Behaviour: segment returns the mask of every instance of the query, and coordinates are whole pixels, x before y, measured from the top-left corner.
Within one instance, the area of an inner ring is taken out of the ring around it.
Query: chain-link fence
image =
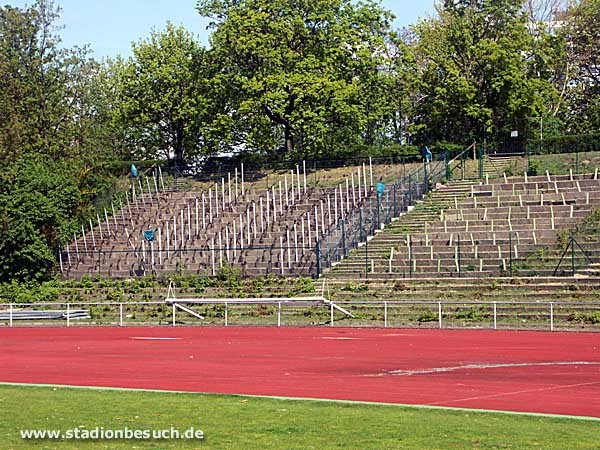
[[[431,161],[424,161],[422,167],[413,171],[395,183],[388,185],[378,184],[377,189],[377,195],[368,197],[362,207],[342,219],[337,225],[321,238],[316,247],[317,270],[316,274],[317,279],[325,268],[330,268],[339,262],[347,255],[349,251],[363,245],[368,246],[369,236],[373,236],[377,230],[382,228],[395,218],[409,211],[409,208],[415,205],[416,201],[423,199],[436,184],[455,176],[464,176],[464,162],[473,145],[451,159],[447,151]]]

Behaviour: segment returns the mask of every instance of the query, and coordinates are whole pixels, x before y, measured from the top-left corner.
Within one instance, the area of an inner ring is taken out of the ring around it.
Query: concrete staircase
[[[576,225],[600,206],[600,181],[596,175],[546,176],[538,177],[515,177],[493,180],[487,184],[480,182],[453,182],[433,192],[424,202],[380,232],[365,245],[355,251],[324,275],[330,279],[351,277],[404,278],[416,278],[433,279],[441,277],[464,277],[477,278],[513,275],[517,269],[523,274],[551,276],[559,256],[553,255],[544,267],[535,269],[534,273],[529,273],[525,263],[529,257],[542,249],[557,248],[561,234]],[[591,259],[600,259],[600,244],[593,240],[583,244]]]
[[[502,177],[505,174],[509,175],[514,173],[518,157],[511,155],[506,156],[490,155],[485,155],[483,161],[483,175],[492,178]]]
[[[319,292],[325,282],[325,289],[332,301],[343,303],[372,301],[377,303],[398,301],[415,303],[440,301],[465,302],[508,302],[512,301],[525,302],[600,302],[600,275],[583,278],[546,277],[486,278],[476,278],[396,279],[373,276],[364,280],[348,277],[328,278],[314,284]]]
[[[183,184],[175,184],[172,189],[151,188],[160,184],[155,181],[138,182],[140,189],[133,187],[131,199],[123,207],[72,242],[60,255],[60,264],[64,278],[78,279],[86,275],[107,278],[124,278],[138,276],[169,274],[214,276],[223,267],[238,267],[244,276],[275,275],[311,275],[315,273],[316,261],[315,242],[344,217],[352,214],[373,198],[374,192],[369,180],[367,168],[363,165],[350,175],[350,168],[344,180],[328,180],[323,187],[309,187],[305,178],[298,171],[272,177],[270,185],[260,181],[244,184],[224,178],[213,184],[204,184],[202,190],[182,190]],[[153,241],[147,241],[142,233],[152,229],[155,235]],[[144,192],[141,186],[149,186]]]

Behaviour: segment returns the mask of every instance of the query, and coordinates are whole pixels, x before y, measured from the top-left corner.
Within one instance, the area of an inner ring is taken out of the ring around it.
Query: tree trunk
[[[184,150],[184,133],[183,126],[177,126],[175,134],[174,157],[176,166],[183,169],[184,162],[183,158]]]
[[[285,148],[286,152],[291,153],[294,149],[294,136],[290,127],[286,125],[285,127],[284,125],[285,144]]]
[[[284,143],[286,152],[290,152],[294,150],[294,136],[293,129],[289,121],[285,118],[280,115],[273,112],[269,107],[265,107],[264,111],[272,122],[276,124],[284,126]]]

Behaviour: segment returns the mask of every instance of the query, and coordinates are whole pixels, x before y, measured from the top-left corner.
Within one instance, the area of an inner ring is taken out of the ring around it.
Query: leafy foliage
[[[123,130],[125,140],[132,147],[132,156],[137,158],[164,159],[173,158],[179,162],[196,155],[200,152],[200,146],[204,141],[203,126],[208,120],[211,103],[209,95],[209,80],[207,75],[210,69],[207,53],[186,29],[169,24],[163,32],[153,31],[148,39],[133,44],[133,57],[127,60],[119,58],[110,63],[113,84],[116,95],[115,121]]]
[[[361,82],[379,77],[377,69],[388,30],[390,14],[373,2],[356,5],[347,0],[290,1],[286,0],[257,0],[235,1],[205,0],[199,2],[199,12],[215,19],[212,43],[216,57],[224,69],[220,79],[227,88],[235,126],[239,128],[237,141],[254,150],[268,151],[278,147],[287,152],[297,151],[306,154],[319,155],[332,146],[351,143],[358,136],[362,126],[375,112],[370,112],[369,97],[364,95],[368,85]]]
[[[565,112],[568,123],[576,132],[587,132],[600,129],[600,56],[598,52],[600,45],[600,0],[583,0],[575,4],[567,13],[567,25],[564,31],[569,42],[567,60],[572,74],[569,78],[570,83],[567,90],[568,100],[568,108]]]
[[[70,234],[70,221],[79,207],[80,193],[75,181],[70,176],[70,167],[64,164],[45,161],[33,156],[26,158],[21,158],[7,171],[3,172],[0,183],[0,281],[7,281],[13,278],[24,280],[29,279],[37,279],[47,276],[56,264],[56,251],[61,243],[66,242]]]
[[[60,10],[50,0],[39,0],[27,9],[0,6],[0,155],[4,162],[0,177],[0,279],[37,279],[49,275],[56,264],[56,249],[72,235],[70,228],[75,215],[91,208],[91,203],[112,188],[112,174],[102,167],[107,159],[114,159],[119,145],[110,123],[109,100],[105,86],[105,72],[99,64],[87,58],[87,49],[61,49],[55,24]]]
[[[415,28],[418,39],[415,50],[422,74],[419,88],[425,97],[416,111],[421,123],[420,132],[423,140],[433,142],[457,136],[465,143],[476,141],[494,133],[509,130],[514,123],[529,116],[541,115],[544,102],[543,92],[551,87],[546,80],[529,72],[529,60],[535,56],[533,37],[528,31],[525,13],[520,10],[522,2],[518,0],[503,0],[495,2],[444,2],[439,11],[439,18],[421,22]]]

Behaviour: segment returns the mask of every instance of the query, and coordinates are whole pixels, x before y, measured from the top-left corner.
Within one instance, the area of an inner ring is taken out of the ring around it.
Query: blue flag
[[[426,162],[431,162],[432,157],[432,153],[428,147],[426,145],[423,150],[423,154],[425,159],[426,159]]]
[[[130,167],[131,173],[132,178],[136,178],[138,176],[138,172],[136,166],[133,164],[131,164],[131,169]]]
[[[143,230],[144,239],[145,237],[146,241],[151,242],[154,240],[155,236],[155,230],[145,230],[144,232]]]

